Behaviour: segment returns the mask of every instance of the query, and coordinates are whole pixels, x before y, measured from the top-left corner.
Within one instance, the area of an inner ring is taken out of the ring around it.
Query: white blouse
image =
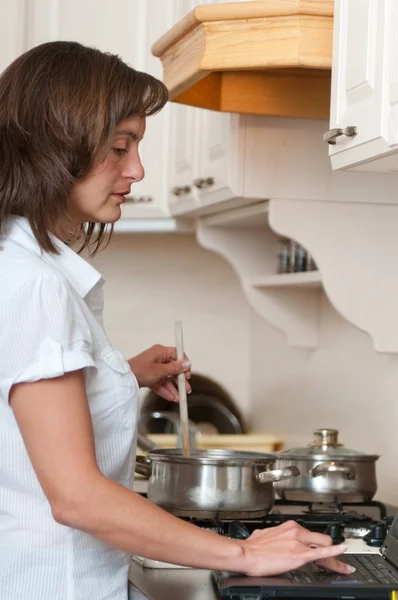
[[[50,507],[33,469],[9,402],[9,394],[12,384],[56,377],[77,369],[84,369],[87,396],[94,430],[97,463],[103,474],[127,487],[131,487],[134,473],[138,400],[138,385],[129,365],[120,353],[112,347],[105,333],[102,318],[103,307],[102,278],[95,269],[63,243],[56,241],[60,255],[42,253],[25,218],[13,217],[6,232],[0,239],[0,600],[127,600],[128,576],[130,557],[85,533],[59,524],[53,519]]]

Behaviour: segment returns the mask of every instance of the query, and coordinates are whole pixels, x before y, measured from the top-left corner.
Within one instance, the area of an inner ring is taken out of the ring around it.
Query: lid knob
[[[325,428],[319,429],[314,431],[314,440],[310,446],[320,446],[324,448],[331,447],[338,447],[343,445],[338,442],[338,430]]]

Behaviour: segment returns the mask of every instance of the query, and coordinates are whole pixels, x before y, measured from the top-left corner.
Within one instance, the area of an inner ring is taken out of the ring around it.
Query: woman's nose
[[[136,157],[136,158],[128,160],[125,165],[122,173],[123,177],[131,179],[136,182],[141,181],[144,177],[145,171],[140,159]]]

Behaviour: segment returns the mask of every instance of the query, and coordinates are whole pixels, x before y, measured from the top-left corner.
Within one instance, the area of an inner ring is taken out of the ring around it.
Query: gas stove
[[[345,542],[347,546],[346,553],[367,554],[378,553],[383,543],[393,518],[387,516],[387,511],[385,505],[374,501],[357,504],[350,503],[342,504],[313,504],[304,502],[300,503],[289,501],[276,500],[274,506],[268,515],[262,517],[237,520],[227,519],[213,519],[185,518],[183,519],[205,529],[236,539],[245,539],[256,529],[263,529],[276,526],[290,520],[294,520],[311,531],[329,534],[335,544]],[[145,567],[152,568],[186,568],[162,562],[133,557]]]

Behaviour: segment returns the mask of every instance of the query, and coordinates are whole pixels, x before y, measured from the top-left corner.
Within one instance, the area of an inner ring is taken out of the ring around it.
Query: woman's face
[[[125,196],[129,194],[132,184],[143,179],[144,175],[144,170],[140,160],[139,151],[139,144],[144,135],[146,126],[145,117],[133,117],[123,121],[117,126],[108,155],[94,166],[90,173],[75,184],[68,202],[68,214],[75,226],[85,222],[114,223],[121,217],[121,206],[125,201]]]

